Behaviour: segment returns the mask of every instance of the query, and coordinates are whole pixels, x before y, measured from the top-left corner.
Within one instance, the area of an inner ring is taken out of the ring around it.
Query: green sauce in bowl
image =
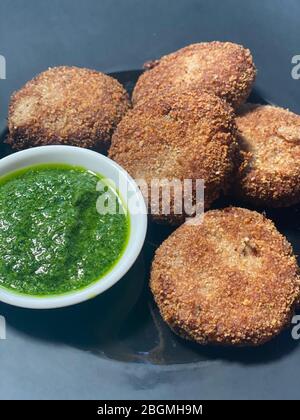
[[[127,213],[118,194],[101,175],[90,172],[83,168],[73,166],[56,164],[43,164],[28,167],[0,178],[0,286],[22,294],[38,296],[60,295],[81,289],[97,281],[112,269],[120,258],[126,246],[130,228]],[[100,200],[102,204],[101,208],[115,208],[116,212],[108,211],[99,211],[95,204]]]

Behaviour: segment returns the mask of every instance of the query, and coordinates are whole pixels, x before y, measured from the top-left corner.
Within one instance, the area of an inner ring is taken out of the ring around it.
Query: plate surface
[[[5,306],[2,311],[12,325],[38,337],[45,335],[49,340],[59,340],[62,336],[64,342],[106,358],[119,361],[158,364],[181,364],[215,360],[221,357],[230,358],[246,362],[258,360],[268,360],[276,355],[279,346],[283,349],[288,348],[293,345],[292,339],[289,333],[284,334],[268,344],[258,349],[236,349],[212,347],[203,347],[178,338],[163,322],[153,301],[148,285],[151,263],[155,250],[168,235],[173,232],[175,228],[150,223],[147,238],[142,252],[138,261],[122,281],[104,294],[89,302],[72,307],[51,311],[25,311],[21,309]],[[299,205],[290,209],[270,211],[263,209],[257,209],[266,212],[269,217],[273,219],[280,231],[288,237],[295,250],[299,249],[300,234],[296,232],[300,228],[299,217]],[[112,73],[111,75],[120,81],[130,94],[141,71],[136,70]],[[1,138],[1,157],[14,152],[11,148],[3,143],[8,130],[4,129]],[[227,201],[223,198],[214,204],[214,208],[220,208],[232,204],[244,206],[243,204]],[[249,100],[256,103],[267,103],[254,91]]]
[[[82,399],[100,399],[123,398],[135,399],[244,398],[299,398],[300,358],[300,343],[291,339],[290,329],[263,347],[251,349],[238,349],[203,347],[187,343],[175,336],[161,320],[149,294],[148,287],[149,266],[156,246],[170,233],[170,229],[152,226],[149,230],[144,250],[137,263],[124,279],[104,295],[82,305],[60,310],[41,312],[17,309],[0,303],[0,314],[7,318],[7,340],[0,340],[0,398]],[[291,79],[291,57],[299,53],[299,23],[300,4],[295,0],[286,0],[284,7],[281,0],[244,2],[242,9],[238,0],[176,0],[154,0],[147,2],[136,0],[120,0],[117,5],[109,0],[52,0],[50,10],[48,3],[28,0],[25,8],[23,0],[0,0],[0,53],[7,58],[7,80],[0,80],[0,121],[4,130],[7,106],[10,94],[39,72],[49,67],[62,64],[84,66],[107,72],[141,67],[143,62],[160,56],[190,43],[217,39],[238,42],[248,46],[252,51],[259,70],[256,85],[257,92],[270,101],[300,113],[299,81]],[[280,231],[288,237],[296,253],[300,253],[300,224],[298,206],[282,211],[268,212]],[[114,74],[130,90],[139,72],[128,71]],[[8,148],[0,145],[2,155],[12,152]],[[219,202],[214,206],[224,206],[226,202]],[[258,94],[254,101],[262,101]]]

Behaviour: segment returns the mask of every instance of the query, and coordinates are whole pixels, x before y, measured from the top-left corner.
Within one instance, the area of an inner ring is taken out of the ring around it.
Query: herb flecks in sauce
[[[0,178],[0,286],[25,294],[36,295],[55,295],[81,289],[99,279],[115,265],[125,248],[128,235],[129,223],[124,211],[120,211],[116,214],[98,214],[95,203],[99,197],[102,183],[104,194],[117,202],[117,208],[124,210],[117,194],[100,176],[81,168],[64,165],[36,165]]]

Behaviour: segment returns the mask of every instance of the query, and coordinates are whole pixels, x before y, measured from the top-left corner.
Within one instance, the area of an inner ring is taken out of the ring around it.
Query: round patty
[[[236,196],[255,205],[273,207],[287,207],[300,201],[300,116],[281,108],[265,105],[246,104],[242,107],[236,120],[237,124],[240,149],[239,169],[234,184],[234,192]]]
[[[298,267],[290,245],[287,241],[276,229],[272,222],[259,213],[245,209],[232,207],[221,210],[215,210],[205,213],[203,222],[197,225],[186,223],[177,229],[157,250],[152,266],[151,281],[151,288],[163,318],[176,333],[185,338],[204,344],[256,345],[264,343],[274,337],[290,322],[299,293],[299,280]]]
[[[236,145],[236,130],[233,111],[227,103],[214,95],[204,93],[200,96],[190,92],[183,95],[175,94],[164,97],[160,97],[155,100],[145,101],[128,112],[119,125],[113,136],[109,156],[116,161],[128,171],[134,179],[144,179],[150,189],[152,180],[180,181],[189,180],[205,180],[205,207],[209,206],[229,184],[229,178],[234,168],[234,156]],[[156,221],[167,222],[173,224],[181,223],[185,219],[185,214],[174,214],[178,211],[174,207],[174,191],[170,193],[170,214],[165,215],[163,210],[156,208],[156,214],[152,210],[152,216]],[[194,183],[193,200],[195,199],[197,187]],[[154,198],[154,194],[148,189],[149,197]]]
[[[240,45],[228,42],[219,42],[215,41],[195,44],[190,45],[151,63],[144,66],[151,69],[140,76],[133,93],[133,103],[135,104],[149,96],[153,98],[159,95],[164,95],[171,91],[180,92],[190,89],[198,91],[199,89],[214,93],[227,101],[235,108],[241,105],[247,98],[251,90],[256,75],[256,71],[250,51]]]
[[[116,80],[100,72],[88,69],[72,67],[56,67],[47,70],[28,82],[18,91],[13,94],[10,103],[8,120],[9,132],[8,143],[17,149],[21,149],[33,146],[56,144],[64,144],[90,148],[105,149],[109,144],[112,132],[129,107],[129,101],[126,91]]]

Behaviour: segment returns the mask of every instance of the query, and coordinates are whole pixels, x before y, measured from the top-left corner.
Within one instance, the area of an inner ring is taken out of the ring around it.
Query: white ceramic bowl
[[[44,163],[61,163],[80,166],[92,171],[98,173],[111,180],[116,184],[120,195],[124,203],[128,210],[130,219],[130,231],[128,243],[120,259],[114,267],[104,276],[97,281],[83,289],[62,295],[41,297],[19,294],[4,288],[0,288],[0,300],[6,303],[21,307],[36,309],[45,309],[63,307],[83,302],[100,294],[112,286],[121,279],[133,264],[137,258],[140,252],[144,242],[147,228],[147,214],[144,199],[137,185],[127,172],[116,163],[110,159],[96,152],[81,148],[76,147],[55,145],[38,147],[15,153],[0,160],[0,176],[4,175],[16,170],[32,165]]]

